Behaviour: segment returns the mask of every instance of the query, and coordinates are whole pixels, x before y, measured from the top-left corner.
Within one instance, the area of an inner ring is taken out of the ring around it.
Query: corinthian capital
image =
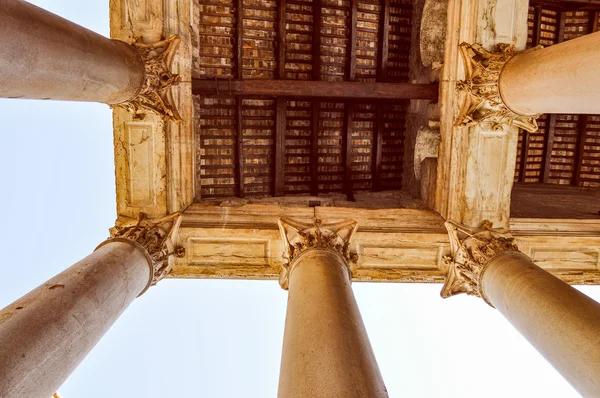
[[[481,297],[491,305],[483,293],[481,287],[481,278],[490,260],[500,253],[519,250],[511,235],[503,231],[492,230],[490,223],[485,223],[482,229],[471,231],[446,221],[445,225],[449,235],[451,250],[451,255],[445,258],[449,270],[441,293],[442,299],[462,293]]]
[[[340,223],[323,225],[320,219],[315,218],[312,225],[286,219],[280,219],[278,222],[284,246],[284,254],[283,252],[284,263],[280,278],[280,284],[284,289],[288,289],[288,280],[295,261],[302,253],[308,250],[316,248],[326,249],[334,251],[341,255],[348,264],[357,260],[357,255],[349,251],[349,245],[352,238],[357,229],[357,223],[351,219]]]
[[[154,285],[165,277],[171,270],[173,266],[173,256],[182,257],[186,254],[183,248],[175,246],[174,241],[174,233],[178,230],[181,219],[180,213],[176,213],[159,219],[148,219],[142,212],[137,220],[111,228],[110,233],[110,237],[105,243],[113,241],[125,240],[132,241],[145,250],[151,267],[151,280],[148,287]]]
[[[498,44],[498,52],[489,52],[479,45],[475,44],[462,43],[459,47],[464,63],[465,71],[465,80],[457,82],[460,107],[456,121],[456,126],[471,126],[486,122],[492,123],[493,129],[500,129],[503,125],[516,126],[534,133],[538,128],[536,120],[539,116],[526,116],[515,113],[504,103],[499,92],[498,83],[502,69],[507,61],[518,53],[514,45]]]
[[[172,64],[175,53],[180,43],[180,38],[176,35],[164,40],[150,44],[145,44],[138,38],[131,44],[136,50],[140,56],[145,68],[145,78],[142,87],[135,97],[125,102],[112,106],[122,108],[134,114],[144,110],[159,114],[163,119],[179,122],[181,118],[176,108],[171,89],[172,85],[177,85],[180,81],[180,76],[171,72]]]

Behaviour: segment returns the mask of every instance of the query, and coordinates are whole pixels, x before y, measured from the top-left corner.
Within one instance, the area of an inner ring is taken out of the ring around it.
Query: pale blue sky
[[[273,281],[165,280],[135,301],[60,389],[64,398],[276,397],[287,294]],[[1,137],[0,156],[1,207],[4,211],[0,233],[0,248],[5,255],[0,284],[0,308],[5,306],[90,253],[105,238],[116,217],[111,112],[106,105],[16,100],[0,100]],[[391,397],[523,398],[542,397],[570,398],[579,396],[499,313],[475,298],[459,297],[443,300],[439,297],[440,285],[378,284],[355,283],[354,289],[373,347]],[[102,34],[108,35],[108,0],[37,0],[31,2]],[[600,287],[585,287],[582,291],[599,300]]]

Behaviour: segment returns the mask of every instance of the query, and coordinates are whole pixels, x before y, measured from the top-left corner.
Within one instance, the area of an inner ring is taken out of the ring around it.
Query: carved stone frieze
[[[171,72],[174,55],[180,43],[180,38],[176,35],[164,40],[150,44],[145,44],[138,38],[131,44],[138,52],[145,66],[145,80],[137,96],[125,102],[112,106],[122,108],[132,113],[136,114],[142,111],[150,111],[159,114],[163,119],[178,122],[182,120],[176,108],[174,100],[172,96],[171,86],[176,85],[180,82],[180,76]]]
[[[322,225],[321,220],[316,217],[312,226],[291,220],[281,218],[278,222],[284,246],[284,262],[280,278],[280,284],[284,289],[288,289],[288,281],[294,261],[305,251],[315,248],[330,249],[340,254],[345,260],[347,264],[358,261],[358,257],[356,253],[351,253],[349,249],[350,242],[358,226],[355,221],[349,220],[335,224]]]
[[[481,278],[486,267],[494,256],[504,252],[519,250],[512,236],[504,231],[492,230],[490,223],[485,223],[480,230],[472,231],[447,221],[445,225],[448,231],[451,249],[451,255],[445,258],[449,270],[441,293],[442,299],[462,293],[481,297],[491,305],[483,293],[481,287]]]
[[[183,257],[185,254],[185,248],[175,246],[173,236],[179,226],[181,218],[180,212],[162,218],[153,220],[147,218],[142,212],[137,221],[130,223],[117,226],[111,228],[109,241],[112,239],[127,239],[135,242],[145,249],[152,263],[152,280],[150,285],[154,285],[165,277],[171,270],[174,264],[173,263],[172,257]]]
[[[458,81],[456,85],[458,91],[460,108],[456,120],[456,126],[461,127],[471,126],[486,122],[491,123],[494,129],[501,129],[502,125],[517,126],[530,132],[534,132],[539,128],[536,121],[539,116],[526,116],[515,113],[502,101],[498,86],[498,81],[504,65],[509,59],[518,53],[514,45],[498,44],[498,52],[489,52],[479,45],[475,44],[462,43],[459,47],[464,63],[465,71],[465,80]]]

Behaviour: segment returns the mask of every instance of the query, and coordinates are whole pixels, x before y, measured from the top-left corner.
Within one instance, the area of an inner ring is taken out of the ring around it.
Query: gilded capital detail
[[[502,125],[515,126],[531,132],[537,131],[538,127],[536,120],[540,116],[526,116],[518,114],[509,109],[502,99],[499,91],[498,84],[501,72],[506,62],[512,57],[518,53],[514,45],[498,44],[498,52],[489,52],[479,45],[475,44],[462,43],[459,47],[464,63],[465,71],[465,80],[458,81],[456,85],[459,97],[460,107],[455,125],[459,127],[473,126],[485,122],[491,123],[494,130],[501,129]]]
[[[175,213],[159,219],[148,219],[145,214],[141,213],[138,219],[134,222],[124,224],[110,229],[110,237],[107,241],[124,239],[132,241],[144,248],[151,262],[151,279],[149,286],[154,285],[168,275],[174,265],[173,256],[182,258],[185,254],[185,250],[181,247],[175,246],[173,236],[179,226],[181,219],[180,213]]]
[[[312,225],[281,218],[278,222],[284,246],[284,254],[283,252],[284,263],[280,277],[280,284],[284,289],[288,289],[289,276],[292,270],[294,262],[302,253],[315,248],[327,249],[332,250],[338,253],[343,257],[347,264],[358,261],[358,257],[356,253],[350,253],[349,246],[358,226],[355,220],[347,220],[339,223],[323,225],[320,219],[315,218]]]
[[[489,222],[484,223],[481,229],[472,231],[450,222],[446,222],[445,225],[449,235],[451,250],[451,255],[444,258],[449,269],[441,293],[442,299],[462,293],[483,298],[487,303],[491,305],[483,293],[481,283],[481,278],[485,269],[493,257],[504,252],[519,251],[513,237],[504,231],[492,230]]]
[[[133,98],[125,102],[114,105],[113,107],[120,107],[134,114],[144,111],[149,111],[158,114],[165,120],[180,122],[181,118],[176,108],[171,89],[172,86],[179,84],[180,80],[180,76],[171,72],[174,55],[181,41],[179,37],[176,35],[152,44],[144,44],[139,37],[130,45],[136,49],[144,64],[145,70],[145,78],[142,86],[138,94]]]

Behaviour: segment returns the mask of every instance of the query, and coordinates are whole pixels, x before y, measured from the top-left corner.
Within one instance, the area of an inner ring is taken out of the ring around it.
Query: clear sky
[[[135,301],[59,390],[65,398],[245,397],[262,398],[276,396],[287,294],[273,281],[165,280]],[[19,100],[0,100],[0,181],[2,185],[0,247],[5,256],[0,283],[0,308],[5,306],[90,253],[105,238],[116,217],[111,111],[103,104],[68,103]],[[354,290],[385,381],[391,397],[504,398],[566,398],[579,396],[568,384],[503,317],[480,300],[470,297],[459,297],[443,300],[439,297],[440,285],[395,284],[355,284]],[[31,2],[102,34],[108,35],[108,0],[37,0]],[[586,287],[581,289],[596,300],[600,300],[600,287]]]

